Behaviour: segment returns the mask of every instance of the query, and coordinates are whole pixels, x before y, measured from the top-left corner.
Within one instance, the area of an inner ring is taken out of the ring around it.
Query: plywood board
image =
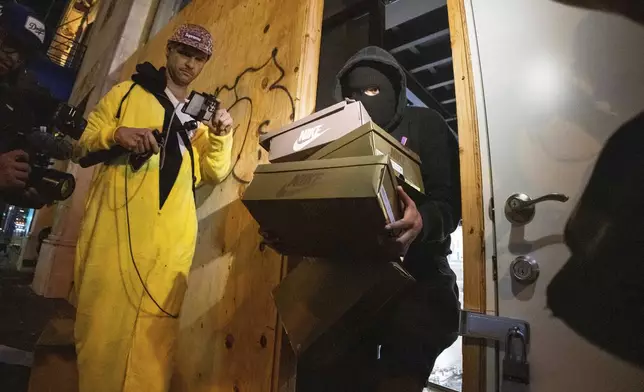
[[[484,212],[479,132],[478,126],[473,74],[464,0],[447,0],[448,9],[453,63],[455,79],[456,102],[458,122],[462,199],[464,279],[464,306],[465,310],[486,313],[486,277],[484,239]],[[465,338],[463,348],[463,392],[485,392],[486,381],[485,348],[482,342]]]
[[[167,39],[179,24],[188,22],[206,26],[214,36],[214,55],[193,85],[194,90],[216,93],[235,118],[233,158],[233,171],[223,183],[215,188],[204,186],[198,192],[199,237],[188,289],[180,320],[179,348],[173,380],[173,391],[224,391],[255,392],[270,391],[279,372],[275,362],[279,360],[280,339],[277,315],[270,293],[281,279],[284,264],[280,256],[269,249],[261,249],[257,226],[239,200],[249,182],[258,163],[267,162],[267,153],[258,146],[258,135],[312,113],[315,103],[323,0],[194,0],[125,64],[121,76],[123,81],[131,76],[137,63],[149,60],[158,67],[164,64]]]

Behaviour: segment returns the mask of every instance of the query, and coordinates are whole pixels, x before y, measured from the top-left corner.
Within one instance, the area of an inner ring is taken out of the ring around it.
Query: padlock
[[[509,381],[520,383],[528,385],[530,381],[530,373],[529,364],[527,360],[527,347],[525,335],[517,326],[509,330],[506,338],[505,353],[503,364],[503,379]]]

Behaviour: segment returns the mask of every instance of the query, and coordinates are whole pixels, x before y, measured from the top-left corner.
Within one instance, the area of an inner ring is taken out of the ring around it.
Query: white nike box
[[[269,162],[287,162],[304,160],[321,148],[349,133],[366,123],[372,121],[363,105],[359,101],[347,100],[322,110],[288,125],[277,131],[260,136],[260,144],[269,151]]]

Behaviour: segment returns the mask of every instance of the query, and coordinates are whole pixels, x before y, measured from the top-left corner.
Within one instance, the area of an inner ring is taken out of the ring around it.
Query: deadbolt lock
[[[520,256],[513,261],[510,266],[510,271],[512,276],[514,280],[522,284],[528,285],[534,283],[538,279],[540,272],[539,265],[537,261],[529,257],[525,256]]]

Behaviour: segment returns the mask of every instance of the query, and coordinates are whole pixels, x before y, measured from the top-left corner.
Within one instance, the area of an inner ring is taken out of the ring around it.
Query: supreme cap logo
[[[203,41],[202,37],[200,37],[189,32],[185,32],[184,35],[184,37],[198,42],[200,43]]]

